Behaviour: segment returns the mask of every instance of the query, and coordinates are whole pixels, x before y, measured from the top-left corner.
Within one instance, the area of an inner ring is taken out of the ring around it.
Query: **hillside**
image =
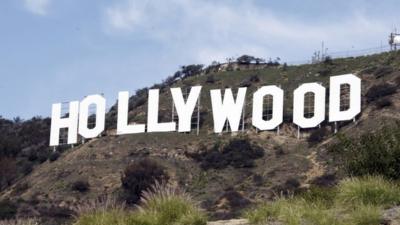
[[[354,137],[377,131],[385,125],[400,121],[400,94],[398,90],[400,86],[400,52],[392,52],[362,57],[336,59],[316,64],[293,66],[270,66],[263,68],[241,68],[231,71],[210,71],[174,82],[169,86],[161,86],[160,97],[160,113],[161,121],[171,121],[172,101],[168,87],[188,87],[202,84],[201,107],[201,125],[199,135],[194,130],[190,133],[158,133],[115,136],[115,106],[107,116],[107,131],[102,137],[94,139],[70,149],[60,150],[61,157],[43,162],[33,167],[33,171],[16,180],[2,191],[0,199],[6,199],[16,204],[18,209],[17,215],[47,218],[48,221],[68,221],[74,213],[72,209],[83,202],[107,195],[123,196],[124,191],[121,182],[121,175],[128,164],[140,158],[151,158],[165,167],[172,183],[182,187],[198,201],[212,219],[220,219],[239,218],[243,210],[263,201],[273,200],[277,193],[297,192],[313,185],[330,186],[338,182],[346,174],[339,168],[341,163],[329,149],[339,140],[333,131],[333,124],[324,123],[321,128],[302,130],[301,139],[297,139],[297,128],[291,123],[292,91],[301,84],[308,82],[320,82],[328,88],[329,76],[353,73],[362,79],[362,112],[354,122],[343,123],[339,124],[339,136]],[[245,132],[214,134],[209,90],[231,87],[235,89],[240,86],[248,86]],[[251,125],[251,105],[252,93],[259,87],[273,84],[280,85],[285,92],[285,123],[281,125],[279,136],[276,131],[258,132]],[[147,102],[143,91],[131,98],[130,121],[145,123]],[[88,182],[88,190],[80,191],[73,187],[78,180]],[[47,147],[41,147],[39,151],[48,151]]]

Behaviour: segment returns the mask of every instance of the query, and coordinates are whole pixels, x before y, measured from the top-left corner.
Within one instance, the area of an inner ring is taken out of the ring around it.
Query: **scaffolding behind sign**
[[[59,140],[59,145],[68,145],[68,128],[62,128],[60,129]],[[61,105],[61,118],[68,118],[69,116],[69,102],[62,102]]]
[[[306,92],[304,96],[304,117],[306,118],[310,118],[314,117],[315,113],[315,94],[312,92]]]
[[[389,36],[389,43],[391,50],[397,50],[397,47],[400,46],[400,34],[395,31],[396,32],[392,32]]]
[[[342,84],[340,87],[340,111],[345,111],[349,109],[350,107],[350,85],[348,84]]]

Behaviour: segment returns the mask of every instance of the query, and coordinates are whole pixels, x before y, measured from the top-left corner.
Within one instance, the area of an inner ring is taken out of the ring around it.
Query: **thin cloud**
[[[132,1],[131,1],[127,3],[127,6],[117,5],[106,9],[106,13],[110,26],[118,30],[132,31],[135,26],[139,26],[142,21],[141,20],[143,16],[141,11],[140,10],[139,4],[136,4]]]
[[[48,9],[50,4],[50,0],[24,0],[24,5],[27,10],[34,14],[43,16],[48,14]]]
[[[369,18],[366,14],[356,11],[349,15],[342,15],[335,20],[326,21],[318,23],[306,20],[298,20],[289,16],[280,16],[267,8],[256,5],[254,1],[239,2],[225,1],[169,0],[171,1],[159,0],[148,1],[138,0],[127,0],[113,5],[105,10],[106,26],[107,33],[111,35],[132,35],[163,43],[178,54],[184,50],[186,57],[196,62],[207,63],[214,59],[221,60],[227,57],[245,53],[256,54],[266,57],[272,57],[292,54],[294,52],[311,52],[320,46],[321,41],[325,41],[331,50],[340,50],[351,46],[364,47],[384,40],[388,28],[384,21],[376,18]],[[297,55],[293,54],[292,61]]]

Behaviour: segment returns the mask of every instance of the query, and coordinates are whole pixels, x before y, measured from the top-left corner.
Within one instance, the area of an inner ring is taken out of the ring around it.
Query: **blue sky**
[[[2,0],[0,4],[0,115],[7,118],[19,116],[26,119],[36,115],[49,116],[52,103],[82,99],[87,94],[105,93],[109,106],[115,102],[118,91],[129,91],[133,93],[136,89],[156,83],[177,70],[180,65],[195,63],[207,64],[214,60],[221,61],[228,57],[250,54],[265,58],[280,57],[285,61],[309,60],[314,50],[320,49],[322,39],[330,51],[337,51],[368,48],[386,44],[388,35],[396,25],[400,27],[400,18],[397,11],[398,2],[394,0],[376,1],[351,0],[321,1],[304,0],[256,1],[220,0],[216,1],[202,0],[98,0],[94,1],[78,0]]]

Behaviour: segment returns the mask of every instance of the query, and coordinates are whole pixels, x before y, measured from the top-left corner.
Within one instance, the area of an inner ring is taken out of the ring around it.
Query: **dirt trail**
[[[307,158],[308,158],[312,165],[312,168],[306,172],[306,179],[304,185],[303,183],[303,187],[307,187],[309,186],[311,181],[315,178],[323,175],[325,170],[325,166],[322,165],[317,159],[317,152],[313,151]]]

